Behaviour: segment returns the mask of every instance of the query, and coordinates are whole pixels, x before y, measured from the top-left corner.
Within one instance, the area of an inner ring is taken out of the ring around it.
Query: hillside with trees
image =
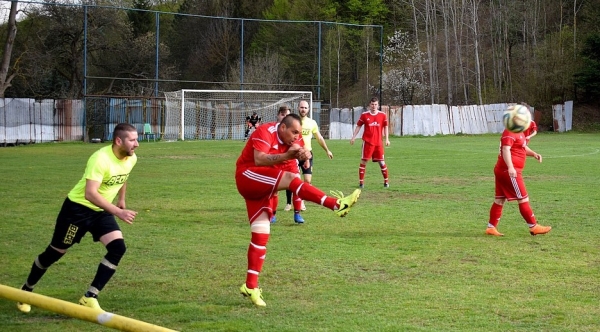
[[[4,97],[55,98],[81,98],[85,95],[161,96],[161,92],[184,88],[222,89],[312,90],[324,103],[337,107],[363,105],[368,97],[381,91],[384,102],[390,104],[437,104],[460,105],[526,101],[540,109],[548,109],[552,104],[572,100],[594,104],[600,100],[600,0],[549,1],[495,0],[226,0],[209,1],[189,0],[164,1],[137,0],[117,2],[93,1],[53,1],[41,3],[16,2],[4,3],[0,40],[4,46],[0,74],[0,91]]]

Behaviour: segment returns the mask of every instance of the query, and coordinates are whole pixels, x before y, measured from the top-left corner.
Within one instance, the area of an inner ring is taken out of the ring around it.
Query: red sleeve
[[[273,139],[273,135],[268,130],[268,126],[260,126],[252,136],[252,144],[254,149],[268,154],[271,148],[272,143]]]
[[[502,134],[500,146],[510,146],[512,147],[516,140],[515,135],[515,134],[507,130],[504,130]]]
[[[358,126],[362,126],[364,124],[363,117],[363,115],[366,113],[362,113],[359,118],[359,120],[358,120],[356,125]]]

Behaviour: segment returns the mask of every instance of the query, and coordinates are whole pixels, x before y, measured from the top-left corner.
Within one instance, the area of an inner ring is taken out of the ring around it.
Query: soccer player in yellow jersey
[[[308,102],[303,100],[298,104],[298,111],[301,119],[302,135],[305,149],[312,152],[312,147],[311,143],[313,136],[317,139],[318,144],[324,149],[329,159],[333,159],[333,154],[328,148],[326,143],[319,130],[317,122],[309,117],[309,112],[310,110]],[[311,184],[312,180],[313,155],[309,160],[299,163],[304,182]],[[294,221],[297,223],[304,223],[304,219],[301,217],[300,212],[297,208],[297,204],[295,201],[294,206]],[[300,200],[301,210],[305,210],[304,202]],[[298,201],[297,197],[293,200]]]
[[[94,242],[100,241],[105,247],[107,251],[99,266],[89,289],[79,301],[81,305],[100,310],[97,298],[99,293],[112,277],[127,248],[115,216],[128,224],[132,223],[137,214],[136,211],[126,209],[125,198],[127,179],[137,160],[134,150],[139,146],[137,130],[133,125],[121,123],[114,128],[112,144],[98,150],[89,158],[82,178],[68,194],[58,215],[50,244],[34,261],[27,279],[21,289],[31,292],[50,266],[59,260],[73,244],[78,243],[87,232],[91,234]],[[31,309],[29,304],[18,302],[17,306],[20,311],[28,313]],[[116,204],[112,203],[116,196]]]

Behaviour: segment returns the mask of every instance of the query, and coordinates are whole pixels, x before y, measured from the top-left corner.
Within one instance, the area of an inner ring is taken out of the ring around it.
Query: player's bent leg
[[[345,196],[340,192],[332,192],[333,197],[325,195],[322,191],[315,187],[296,178],[295,178],[290,182],[289,189],[295,193],[302,199],[324,206],[335,211],[338,216],[343,217],[348,213],[351,207],[355,204],[359,197],[361,190],[357,188],[350,196]]]
[[[97,298],[99,294],[110,280],[116,271],[116,269],[126,251],[126,245],[122,235],[121,231],[112,231],[100,237],[100,242],[104,244],[107,251],[106,254],[99,264],[93,280],[89,288],[79,301],[79,304],[88,307],[95,309],[102,310],[98,302]]]
[[[26,282],[21,288],[22,290],[32,292],[34,287],[46,272],[48,268],[56,262],[66,253],[66,249],[58,249],[51,245],[48,245],[44,252],[37,256],[32,265],[31,270]],[[28,303],[17,302],[17,308],[22,312],[27,313],[31,311],[31,307]]]
[[[248,248],[248,267],[246,281],[240,288],[240,293],[246,297],[249,297],[253,304],[260,307],[266,306],[262,296],[262,291],[258,286],[258,280],[266,255],[267,250],[266,246],[268,242],[270,234],[270,224],[267,213],[264,210],[251,224],[251,241]]]

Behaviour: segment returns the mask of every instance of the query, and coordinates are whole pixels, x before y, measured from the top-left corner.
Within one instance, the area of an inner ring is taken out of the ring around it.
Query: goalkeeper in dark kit
[[[256,129],[259,124],[260,126],[261,119],[257,114],[256,112],[253,112],[253,114],[249,116],[246,117],[246,128],[244,141],[248,138],[249,133],[252,128]]]

